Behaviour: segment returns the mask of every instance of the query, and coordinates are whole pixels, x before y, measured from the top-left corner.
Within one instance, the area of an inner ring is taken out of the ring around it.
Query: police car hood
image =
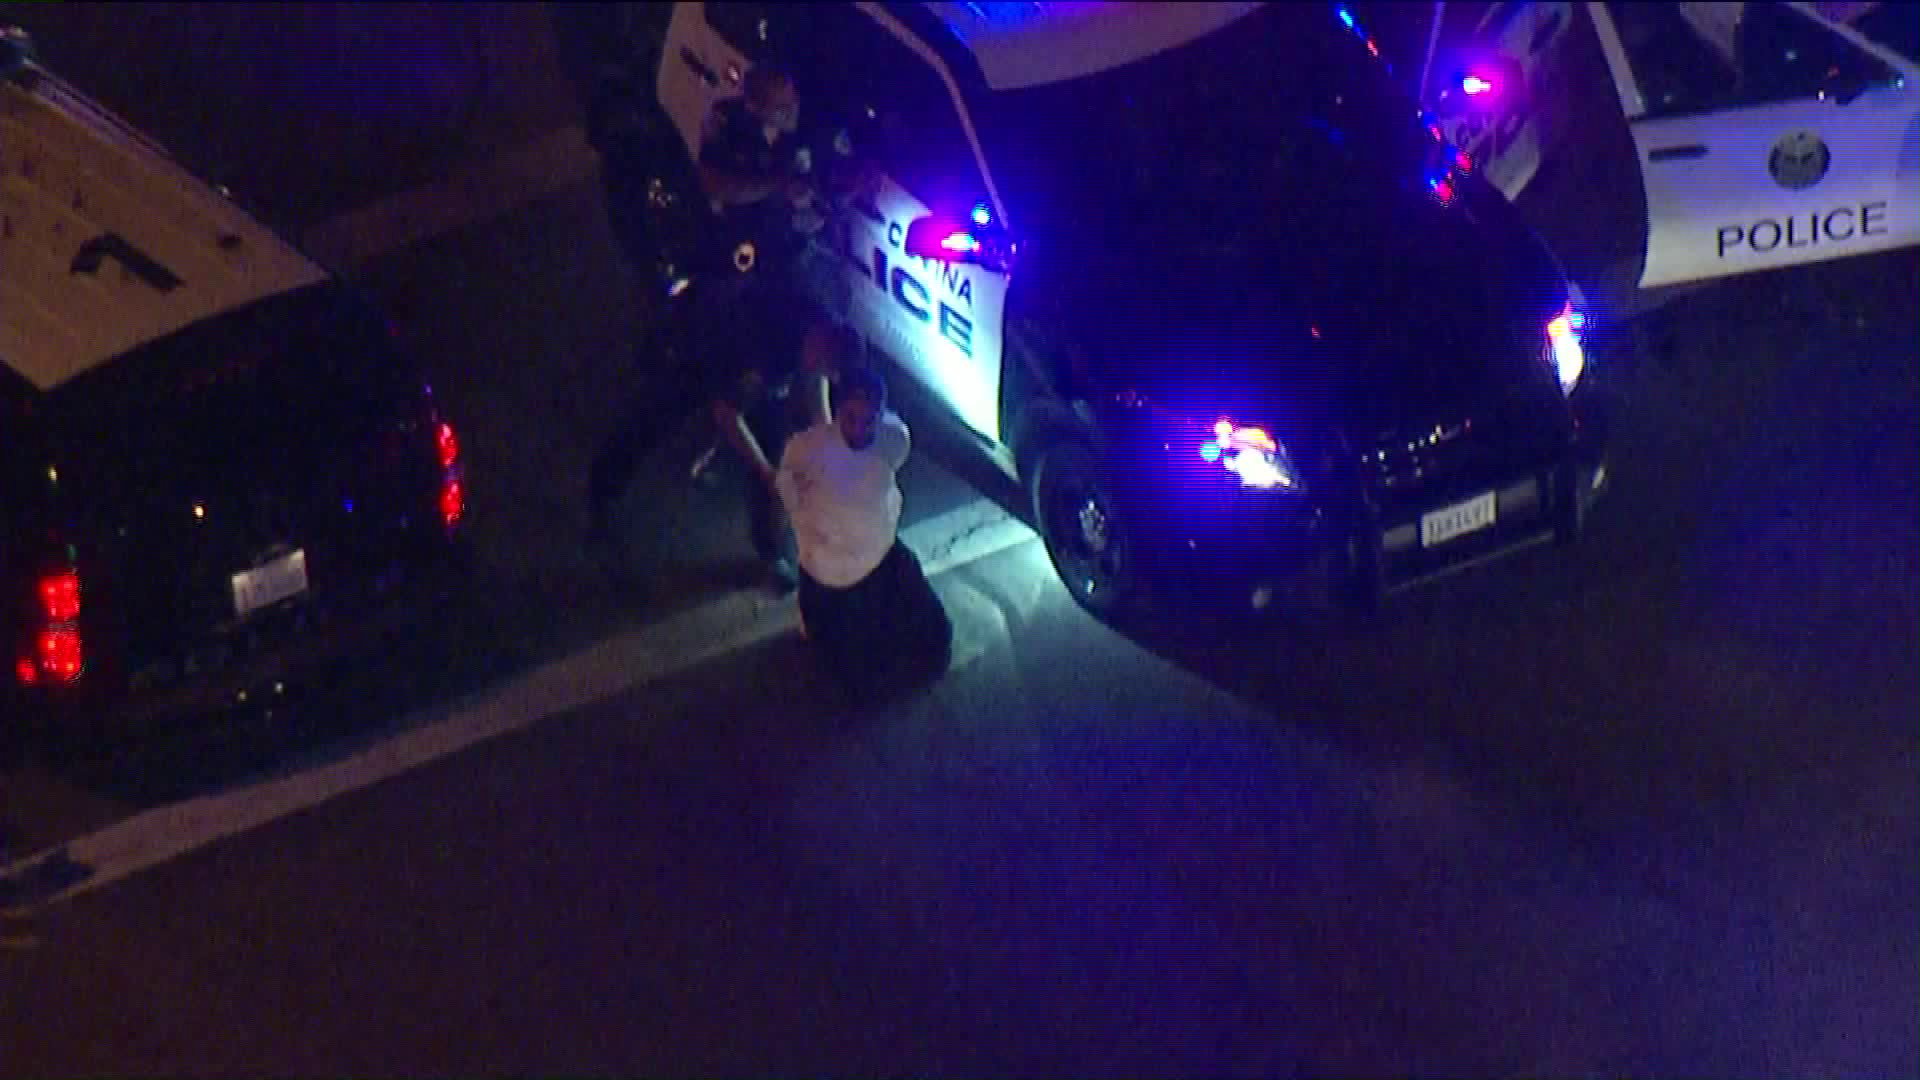
[[[1364,199],[1301,204],[1273,194],[1271,208],[1230,235],[1181,241],[1146,236],[1151,257],[1112,265],[1075,283],[1075,303],[1098,379],[1201,414],[1230,409],[1251,415],[1337,420],[1361,437],[1463,414],[1522,383],[1551,377],[1543,362],[1546,323],[1566,300],[1565,279],[1551,255],[1496,191],[1476,178],[1464,178],[1449,206],[1421,190],[1374,192]]]

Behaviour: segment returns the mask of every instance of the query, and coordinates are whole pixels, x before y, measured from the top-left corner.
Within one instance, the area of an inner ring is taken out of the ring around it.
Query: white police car
[[[710,113],[754,63],[774,62],[793,73],[806,110],[852,124],[858,149],[884,174],[876,197],[845,217],[831,245],[849,284],[857,328],[1030,489],[1036,523],[1065,584],[1085,607],[1111,615],[1168,582],[1182,599],[1208,593],[1261,607],[1300,581],[1363,598],[1542,539],[1573,537],[1602,482],[1605,396],[1580,346],[1584,315],[1555,258],[1386,73],[1376,44],[1350,10],[1332,3],[967,3],[885,4],[676,3],[657,50],[657,98],[692,154]]]
[[[1521,205],[1590,290],[1625,306],[1635,303],[1634,292],[1920,244],[1920,71],[1911,58],[1799,3],[1557,2],[1491,4],[1459,45],[1428,61],[1427,92],[1444,130],[1480,162],[1488,178]],[[1910,4],[1873,17],[1920,21]]]

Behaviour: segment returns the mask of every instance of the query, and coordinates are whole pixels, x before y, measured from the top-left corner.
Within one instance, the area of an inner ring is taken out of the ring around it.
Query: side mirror
[[[1013,238],[996,224],[977,224],[930,216],[911,221],[902,242],[906,255],[951,263],[978,265],[995,273],[1005,273],[1012,269],[1016,248]]]

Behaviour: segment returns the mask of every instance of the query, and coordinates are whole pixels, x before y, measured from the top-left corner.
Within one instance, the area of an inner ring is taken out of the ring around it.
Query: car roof
[[[926,3],[976,60],[990,89],[1008,90],[1068,80],[1129,63],[1187,43],[1262,6],[1246,2],[1066,2],[964,0]]]
[[[326,272],[219,192],[179,165],[165,150],[88,97],[29,62],[0,79],[0,278],[0,362],[40,391],[49,391],[110,360],[201,320],[325,278]]]

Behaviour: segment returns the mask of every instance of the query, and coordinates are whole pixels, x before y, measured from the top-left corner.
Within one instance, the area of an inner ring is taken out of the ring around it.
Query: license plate
[[[236,615],[242,616],[302,593],[309,588],[304,550],[296,550],[252,569],[232,575],[232,585]]]
[[[1466,534],[1486,528],[1494,524],[1496,517],[1496,493],[1488,492],[1465,501],[1424,514],[1420,521],[1420,542],[1423,547],[1432,547]]]

